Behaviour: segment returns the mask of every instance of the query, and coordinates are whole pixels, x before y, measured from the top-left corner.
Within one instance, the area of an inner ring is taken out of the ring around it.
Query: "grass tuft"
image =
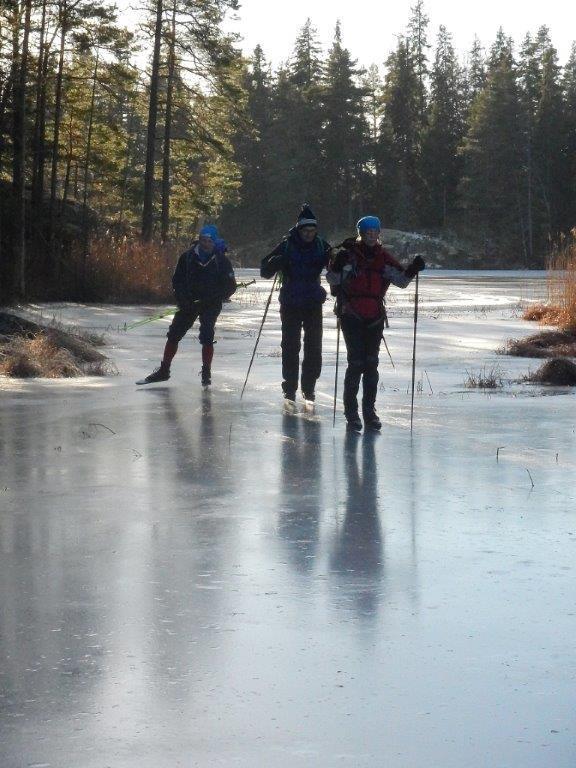
[[[536,371],[527,375],[524,380],[533,383],[545,384],[559,386],[576,386],[576,364],[565,358],[555,358],[546,362]]]
[[[545,358],[568,357],[576,357],[576,334],[566,331],[543,331],[525,338],[510,340],[499,353],[519,357]]]
[[[70,378],[84,376],[102,376],[117,373],[116,369],[94,345],[104,343],[100,337],[92,340],[90,336],[75,328],[64,330],[63,326],[51,325],[41,325],[10,314],[0,313],[0,375],[16,378]]]
[[[464,382],[464,386],[469,389],[498,389],[504,386],[503,374],[499,366],[495,365],[490,368],[486,366],[477,371],[466,371],[466,378]]]
[[[548,302],[544,304],[539,304],[528,307],[523,314],[524,320],[536,321],[546,325],[554,325],[563,330],[576,333],[576,229],[573,229],[569,237],[564,238],[549,260],[548,265]]]

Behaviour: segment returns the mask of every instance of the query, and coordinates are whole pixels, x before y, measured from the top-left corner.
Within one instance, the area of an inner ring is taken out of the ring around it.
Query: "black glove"
[[[412,263],[413,269],[414,267],[417,272],[419,272],[425,269],[426,265],[424,260],[422,256],[420,255],[416,255]]]
[[[264,278],[272,278],[277,272],[286,272],[289,264],[288,254],[280,253],[275,254],[273,253],[263,259],[261,263],[260,275]]]
[[[416,276],[416,274],[425,269],[426,265],[424,260],[421,255],[416,255],[411,264],[406,268],[405,272],[406,276],[411,279]]]

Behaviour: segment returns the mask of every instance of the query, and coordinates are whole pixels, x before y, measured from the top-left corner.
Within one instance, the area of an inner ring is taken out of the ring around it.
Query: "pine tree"
[[[316,209],[322,197],[322,182],[321,136],[323,119],[321,103],[321,82],[322,70],[321,51],[316,30],[308,19],[298,35],[293,54],[288,65],[277,72],[274,86],[273,109],[273,121],[270,132],[270,153],[271,161],[270,174],[271,214],[274,220],[286,227],[293,220],[302,202],[307,201]]]
[[[536,176],[536,191],[545,211],[544,229],[539,232],[539,245],[542,250],[549,239],[557,240],[566,217],[565,208],[569,181],[567,159],[567,121],[556,51],[551,45],[541,52],[541,83],[539,97],[534,116],[534,161]]]
[[[496,38],[490,50],[487,64],[488,76],[499,68],[503,62],[511,68],[515,67],[513,48],[513,42],[511,38],[506,35],[502,27],[500,27],[497,33]]]
[[[382,180],[379,175],[386,163],[385,159],[384,142],[381,137],[380,133],[383,110],[383,83],[378,65],[373,64],[368,69],[361,81],[364,94],[364,110],[368,126],[368,143],[366,155],[366,168],[367,172],[363,186],[363,194],[366,210],[377,210],[379,206],[383,205],[385,196]],[[390,207],[387,200],[386,207],[388,212]]]
[[[235,158],[240,167],[242,178],[239,201],[237,205],[226,207],[223,213],[223,223],[232,236],[244,240],[254,239],[256,226],[265,232],[274,226],[271,198],[273,189],[272,176],[273,161],[271,155],[272,104],[273,100],[271,71],[261,46],[257,45],[243,77],[244,86],[247,94],[247,118],[250,125],[238,124],[234,141]]]
[[[422,189],[420,166],[422,136],[421,113],[421,94],[419,77],[409,43],[405,39],[400,39],[395,52],[391,54],[387,61],[387,71],[384,88],[383,113],[379,146],[379,177],[386,178],[387,198],[395,200],[394,211],[389,213],[395,225],[401,228],[410,228],[416,226],[418,221],[418,211]]]
[[[475,37],[470,53],[466,75],[467,87],[467,94],[470,105],[486,85],[486,62],[483,48],[478,37]]]
[[[425,134],[422,156],[422,165],[426,190],[426,204],[423,216],[424,223],[436,228],[446,226],[449,217],[455,211],[457,189],[461,173],[461,158],[458,151],[464,136],[466,107],[462,71],[456,57],[451,38],[445,27],[441,26],[439,31],[434,63],[431,73],[431,91],[429,113],[429,126]]]
[[[464,175],[460,186],[468,230],[477,240],[484,239],[486,254],[506,256],[522,251],[528,259],[526,236],[527,225],[523,203],[523,191],[525,187],[524,126],[523,110],[510,43],[501,30],[491,51],[487,83],[473,103],[470,115],[470,127],[463,145]]]
[[[562,75],[562,83],[564,94],[566,129],[566,171],[569,181],[566,191],[566,203],[563,226],[565,232],[570,230],[576,226],[576,42],[572,44],[570,55]]]
[[[371,64],[362,79],[362,85],[365,95],[365,110],[369,125],[371,141],[374,145],[377,141],[379,132],[379,124],[382,113],[383,84],[378,65]]]
[[[308,18],[297,38],[294,53],[289,69],[289,80],[292,87],[292,114],[289,120],[294,142],[299,149],[292,160],[293,166],[292,187],[296,193],[292,205],[297,208],[301,200],[319,201],[321,194],[320,178],[321,174],[321,148],[320,139],[323,122],[321,99],[321,80],[323,73],[321,50],[316,29]],[[288,119],[285,114],[282,119]]]
[[[422,127],[426,124],[427,96],[428,62],[427,51],[430,47],[427,38],[427,31],[429,23],[429,19],[425,12],[423,0],[417,0],[416,5],[411,8],[411,15],[408,27],[407,43],[409,51],[414,61],[414,66],[418,81],[418,114],[420,123]]]
[[[326,224],[331,227],[351,227],[363,206],[363,198],[369,134],[364,112],[364,102],[365,92],[357,83],[363,72],[358,69],[349,52],[342,44],[340,23],[336,25],[335,38],[327,59],[322,91],[323,126],[321,146],[322,150],[324,189],[321,209],[327,210]]]
[[[525,145],[526,187],[525,203],[527,224],[527,244],[529,256],[533,258],[535,250],[542,252],[549,240],[557,238],[565,217],[565,197],[568,184],[566,158],[566,136],[567,126],[557,54],[552,45],[548,28],[541,27],[534,38],[528,34],[522,44],[519,69],[525,120],[523,136]]]
[[[233,44],[235,40],[223,32],[222,24],[227,12],[238,8],[238,0],[172,0],[175,4],[170,14],[171,20],[167,31],[164,15],[165,0],[155,0],[152,10],[154,19],[153,32],[154,43],[150,81],[143,210],[142,215],[142,238],[147,241],[152,237],[154,229],[155,173],[159,104],[162,42],[166,36],[174,42],[165,47],[173,71],[175,58],[189,61],[188,72],[197,86],[203,85],[217,93],[219,97],[228,99],[231,110],[235,103],[244,101],[236,74],[240,56]],[[163,171],[164,181],[163,207],[165,212],[169,207],[169,172],[166,164]],[[169,155],[171,129],[170,122],[164,114],[164,153]],[[178,35],[171,35],[171,28],[178,29]],[[168,229],[164,226],[166,237]]]

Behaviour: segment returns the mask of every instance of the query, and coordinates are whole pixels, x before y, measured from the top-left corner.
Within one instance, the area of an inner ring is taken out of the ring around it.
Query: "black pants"
[[[222,309],[222,304],[220,302],[203,305],[199,304],[193,305],[189,308],[179,309],[176,313],[170,326],[167,335],[168,339],[173,342],[178,343],[190,329],[198,318],[200,319],[199,340],[201,345],[212,345],[214,341],[215,325],[217,319]]]
[[[298,388],[299,364],[299,358],[302,330],[304,335],[304,352],[301,375],[301,388],[304,393],[313,393],[316,382],[320,375],[322,366],[322,304],[304,308],[281,306],[282,335],[282,371],[283,379],[282,388],[285,393],[294,394]]]
[[[344,408],[346,416],[355,415],[358,411],[358,405],[357,396],[361,378],[363,385],[362,409],[365,414],[370,412],[374,407],[376,399],[379,377],[378,368],[380,347],[384,325],[383,319],[376,322],[363,320],[349,315],[343,315],[341,319],[341,327],[346,345],[348,366],[345,374],[344,393]]]

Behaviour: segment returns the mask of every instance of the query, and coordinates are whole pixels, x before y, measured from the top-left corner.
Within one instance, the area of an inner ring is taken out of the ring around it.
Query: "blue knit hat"
[[[357,221],[357,229],[360,234],[370,229],[374,229],[381,230],[381,223],[379,218],[375,216],[366,216]]]
[[[199,233],[201,237],[205,237],[209,238],[213,241],[216,242],[218,238],[218,230],[216,226],[211,224],[207,224],[202,227]]]

